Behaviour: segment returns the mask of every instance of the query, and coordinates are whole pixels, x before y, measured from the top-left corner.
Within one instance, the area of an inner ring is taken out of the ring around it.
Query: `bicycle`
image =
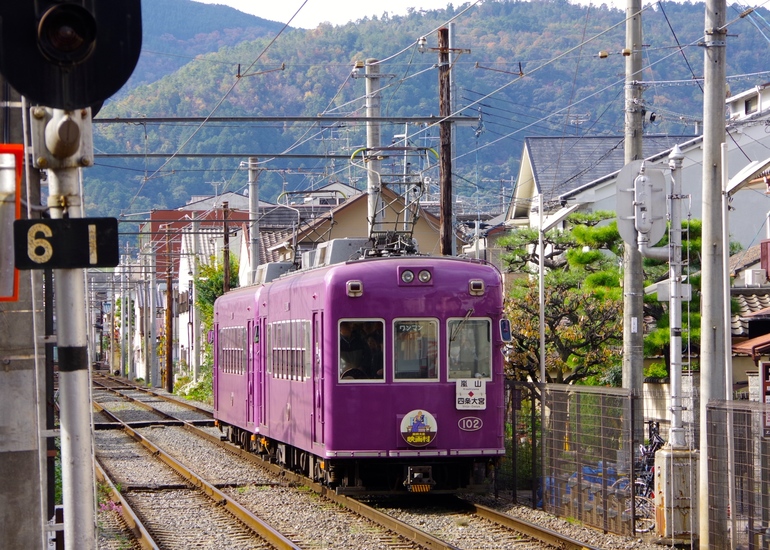
[[[631,520],[633,510],[634,528],[636,533],[644,533],[652,531],[655,527],[654,482],[654,474],[655,454],[666,442],[659,433],[659,421],[645,421],[648,426],[648,439],[646,444],[639,444],[640,458],[635,464],[633,490],[633,509],[631,505],[631,485],[629,476],[620,476],[611,487],[618,501],[627,501],[627,505],[623,512],[623,520]]]

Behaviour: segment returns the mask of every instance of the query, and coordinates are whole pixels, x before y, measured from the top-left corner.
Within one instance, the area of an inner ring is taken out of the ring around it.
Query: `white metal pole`
[[[672,184],[670,202],[670,264],[669,268],[670,332],[671,409],[672,421],[669,438],[671,447],[675,449],[680,449],[686,446],[683,427],[682,409],[682,229],[681,199],[683,154],[677,144],[669,156],[669,164],[672,174]]]
[[[67,549],[95,549],[95,485],[92,456],[90,393],[87,348],[85,273],[83,269],[55,269],[54,273],[57,323],[57,345],[59,361],[59,394],[62,462],[62,483],[65,544]],[[71,218],[81,218],[81,198],[79,192],[78,167],[49,169],[49,193],[48,204],[52,219],[62,219],[65,212]],[[78,128],[91,121],[76,120],[81,113],[67,113],[56,110],[51,124],[56,124],[64,131],[72,131],[74,123]]]
[[[732,349],[731,316],[731,301],[729,269],[729,198],[727,190],[729,179],[727,156],[728,150],[726,143],[722,143],[721,151],[722,167],[722,228],[723,248],[725,252],[723,256],[723,273],[725,284],[724,303],[726,324],[725,329],[725,376],[727,383],[725,387],[726,394],[725,399],[729,401],[733,399]],[[731,409],[727,409],[727,443],[728,447],[727,466],[728,496],[731,510],[736,510],[736,495],[734,474],[735,469],[733,413]],[[730,530],[731,548],[736,548],[736,513],[731,513],[730,518]]]
[[[546,382],[545,340],[545,314],[544,309],[545,305],[544,292],[544,239],[543,222],[544,218],[543,213],[544,204],[542,192],[539,195],[539,219],[538,232],[539,242],[538,246],[539,284],[539,328],[540,350],[540,381],[543,386]]]
[[[259,203],[257,159],[253,157],[248,158],[249,189],[250,247],[250,261],[249,284],[255,284],[257,271],[260,261],[260,254],[259,245],[260,241],[259,230]]]

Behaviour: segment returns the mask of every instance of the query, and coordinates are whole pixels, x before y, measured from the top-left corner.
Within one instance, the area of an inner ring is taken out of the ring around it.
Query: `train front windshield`
[[[448,344],[449,356],[449,379],[478,378],[491,379],[492,355],[490,321],[485,319],[459,319],[448,321],[448,328],[449,340]]]
[[[439,372],[440,324],[437,319],[395,319],[392,325],[393,337],[392,354],[388,354],[392,359],[392,376],[394,380],[409,380],[438,381],[441,377]],[[384,322],[380,320],[362,319],[343,319],[339,325],[339,354],[340,380],[345,381],[373,380],[385,381]],[[472,378],[491,379],[492,363],[491,320],[484,318],[466,318],[449,319],[444,328],[447,358],[443,363],[448,365],[447,380]]]

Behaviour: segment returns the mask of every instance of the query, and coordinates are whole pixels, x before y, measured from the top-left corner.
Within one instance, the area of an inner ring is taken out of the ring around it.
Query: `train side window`
[[[394,322],[394,379],[399,380],[438,380],[437,358],[438,342],[438,322],[433,319],[399,319]]]
[[[384,321],[377,320],[345,319],[340,321],[338,329],[339,335],[339,375],[341,380],[348,381],[375,380],[384,381]]]
[[[487,319],[462,318],[449,320],[447,326],[449,361],[449,368],[448,379],[474,378],[491,379],[492,366],[491,321]]]
[[[221,372],[231,374],[244,374],[246,370],[246,365],[248,354],[248,344],[246,334],[246,327],[239,326],[220,328],[218,336],[219,350],[219,358],[218,363]]]

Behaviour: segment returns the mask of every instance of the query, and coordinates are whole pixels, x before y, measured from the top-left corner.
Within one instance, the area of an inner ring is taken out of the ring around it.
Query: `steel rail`
[[[98,459],[95,459],[95,474],[98,481],[104,483],[109,487],[111,498],[115,501],[119,502],[121,506],[121,515],[128,526],[135,540],[143,549],[150,550],[157,550],[160,548],[129,504],[117,489]]]
[[[101,388],[118,393],[122,397],[140,405],[144,408],[154,411],[172,420],[194,423],[192,424],[206,423],[206,425],[213,425],[214,420],[208,421],[187,421],[181,420],[171,414],[158,410],[151,405],[135,398],[118,392],[118,390],[123,389],[139,391],[170,403],[207,416],[212,416],[212,412],[196,405],[177,398],[170,397],[146,387],[130,384],[124,382],[120,387],[106,385],[94,376],[93,383],[98,384]],[[103,378],[109,380],[115,380],[115,377],[100,374],[98,378]]]
[[[600,548],[591,546],[579,541],[570,538],[550,529],[539,526],[485,506],[465,501],[473,513],[494,523],[499,524],[542,542],[564,550],[601,550]]]
[[[286,549],[299,550],[301,548],[284,536],[280,532],[236,502],[230,499],[222,492],[207,482],[136,431],[100,405],[94,401],[93,406],[119,423],[127,434],[146,448],[160,460],[169,466],[178,474],[201,491],[268,542],[280,550]],[[191,424],[183,423],[195,429]]]
[[[382,512],[352,497],[337,494],[334,490],[297,473],[288,471],[276,464],[271,463],[256,455],[217,437],[185,421],[181,421],[183,428],[278,475],[295,484],[308,487],[318,494],[392,531],[396,534],[432,550],[457,550],[457,547]],[[482,518],[532,538],[540,542],[565,550],[601,550],[601,549],[565,536],[553,530],[514,517],[485,506],[462,500],[463,504],[473,513]],[[136,388],[174,403],[180,403],[177,399],[162,395],[150,389]],[[210,412],[196,407],[197,410],[210,414]]]

